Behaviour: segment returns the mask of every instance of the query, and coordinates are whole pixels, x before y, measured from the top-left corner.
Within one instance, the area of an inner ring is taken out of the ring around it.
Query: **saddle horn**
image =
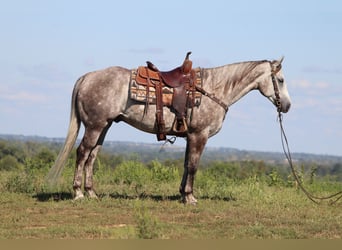
[[[192,52],[190,51],[188,52],[187,53],[185,59],[185,60],[189,60],[189,56],[190,56]]]
[[[190,72],[192,68],[192,62],[189,58],[189,57],[192,52],[190,51],[191,52],[187,52],[187,53],[182,66],[182,72],[185,74],[191,73]]]

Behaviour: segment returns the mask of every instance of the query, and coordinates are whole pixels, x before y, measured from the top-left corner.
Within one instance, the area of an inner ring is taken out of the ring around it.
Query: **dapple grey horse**
[[[121,67],[111,67],[101,70],[88,73],[78,79],[74,87],[72,97],[70,121],[68,132],[65,143],[48,175],[51,180],[56,180],[60,175],[70,152],[75,144],[81,123],[83,123],[85,130],[83,138],[77,150],[76,166],[73,184],[76,199],[85,197],[81,188],[84,171],[84,188],[89,197],[97,197],[93,187],[93,165],[97,154],[105,138],[106,133],[112,124],[123,121],[140,130],[150,133],[156,133],[155,126],[155,105],[150,105],[145,115],[145,105],[130,99],[129,93],[131,70]],[[191,111],[187,121],[188,125],[188,132],[182,137],[186,137],[186,148],[184,164],[184,171],[180,186],[180,192],[185,203],[196,204],[196,200],[193,194],[193,185],[200,158],[208,139],[220,131],[227,112],[227,108],[249,92],[257,89],[277,107],[279,112],[287,113],[290,108],[291,103],[287,88],[281,68],[282,59],[271,61],[266,60],[260,61],[252,61],[230,64],[219,67],[202,69],[202,88],[210,95],[203,95],[200,106],[194,107]],[[175,117],[174,113],[168,108],[164,107],[165,130],[170,134]],[[220,106],[217,100],[225,104]],[[212,100],[215,95],[216,101]]]

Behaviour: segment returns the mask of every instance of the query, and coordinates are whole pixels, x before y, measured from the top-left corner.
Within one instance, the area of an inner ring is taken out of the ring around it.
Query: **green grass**
[[[308,200],[302,192],[282,181],[278,183],[270,182],[268,176],[250,176],[239,180],[222,176],[213,175],[208,171],[199,171],[195,185],[195,193],[199,201],[198,206],[186,206],[179,202],[181,197],[178,193],[180,174],[176,168],[166,168],[156,161],[147,166],[136,162],[124,162],[113,170],[100,165],[97,169],[95,175],[96,190],[100,197],[99,200],[86,199],[78,201],[72,201],[71,186],[73,168],[67,168],[64,172],[63,178],[58,189],[50,190],[43,181],[46,171],[16,171],[12,172],[0,171],[0,205],[1,209],[0,220],[0,239],[137,239],[141,238],[148,239],[154,238],[163,239],[342,239],[342,224],[341,201],[330,207],[327,202],[317,205]],[[342,189],[342,183],[324,180],[306,186],[312,191],[319,194],[331,193]]]
[[[323,205],[314,205],[299,194],[273,188],[266,188],[264,199],[255,199],[251,196],[247,201],[246,197],[232,201],[215,200],[207,198],[201,199],[197,206],[186,206],[174,200],[160,200],[152,197],[138,198],[113,198],[109,196],[102,197],[100,201],[86,199],[82,201],[62,200],[57,202],[52,200],[40,201],[26,194],[3,193],[1,200],[0,238],[15,239],[37,238],[42,239],[125,239],[146,238],[177,239],[311,239],[315,238],[326,239],[340,239],[342,235],[341,230],[341,216],[340,207]],[[292,199],[286,199],[289,195]]]

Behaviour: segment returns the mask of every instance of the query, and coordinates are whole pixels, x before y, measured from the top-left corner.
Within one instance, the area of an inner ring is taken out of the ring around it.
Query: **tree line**
[[[61,143],[50,142],[14,141],[0,140],[0,171],[8,171],[24,169],[28,167],[38,169],[49,169],[53,164],[61,147]],[[200,165],[200,169],[210,169],[210,171],[219,175],[226,175],[230,178],[245,178],[252,175],[268,175],[276,170],[278,174],[284,178],[290,173],[288,167],[284,164],[271,164],[261,160],[217,160],[210,158],[205,158]],[[109,168],[113,168],[124,161],[139,161],[143,163],[148,167],[151,162],[156,160],[161,162],[166,167],[175,167],[182,170],[183,166],[183,153],[179,153],[173,155],[169,153],[168,157],[162,157],[162,159],[158,159],[159,155],[152,151],[149,156],[147,151],[143,153],[139,152],[133,152],[129,149],[126,153],[123,151],[116,153],[111,150],[102,150],[99,154],[98,159],[95,164],[95,171],[99,164]],[[297,170],[310,175],[321,176],[333,176],[338,180],[342,180],[342,162],[325,165],[313,162],[301,162]],[[75,163],[75,149],[70,155],[70,166]]]

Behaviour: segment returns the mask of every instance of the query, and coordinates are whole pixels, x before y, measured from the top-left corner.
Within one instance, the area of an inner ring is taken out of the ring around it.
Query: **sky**
[[[281,0],[237,1],[219,0],[203,1],[199,0],[145,1],[68,0],[50,1],[43,0],[9,1],[0,0],[0,134],[34,135],[52,137],[66,137],[69,120],[71,95],[75,81],[84,73],[116,65],[132,68],[145,64],[146,59],[152,61],[162,70],[172,69],[181,63],[187,51],[193,51],[191,56],[194,66],[209,68],[237,62],[256,60],[273,60],[284,56],[283,71],[292,101],[292,108],[284,117],[284,126],[292,152],[338,155],[342,157],[342,45],[342,1],[336,0],[315,1]],[[280,130],[275,107],[257,91],[253,91],[231,106],[221,131],[209,140],[208,147],[230,147],[246,150],[281,152]],[[105,139],[112,141],[156,142],[156,136],[139,131],[124,123],[113,124]],[[175,145],[185,146],[185,139],[179,138]]]

